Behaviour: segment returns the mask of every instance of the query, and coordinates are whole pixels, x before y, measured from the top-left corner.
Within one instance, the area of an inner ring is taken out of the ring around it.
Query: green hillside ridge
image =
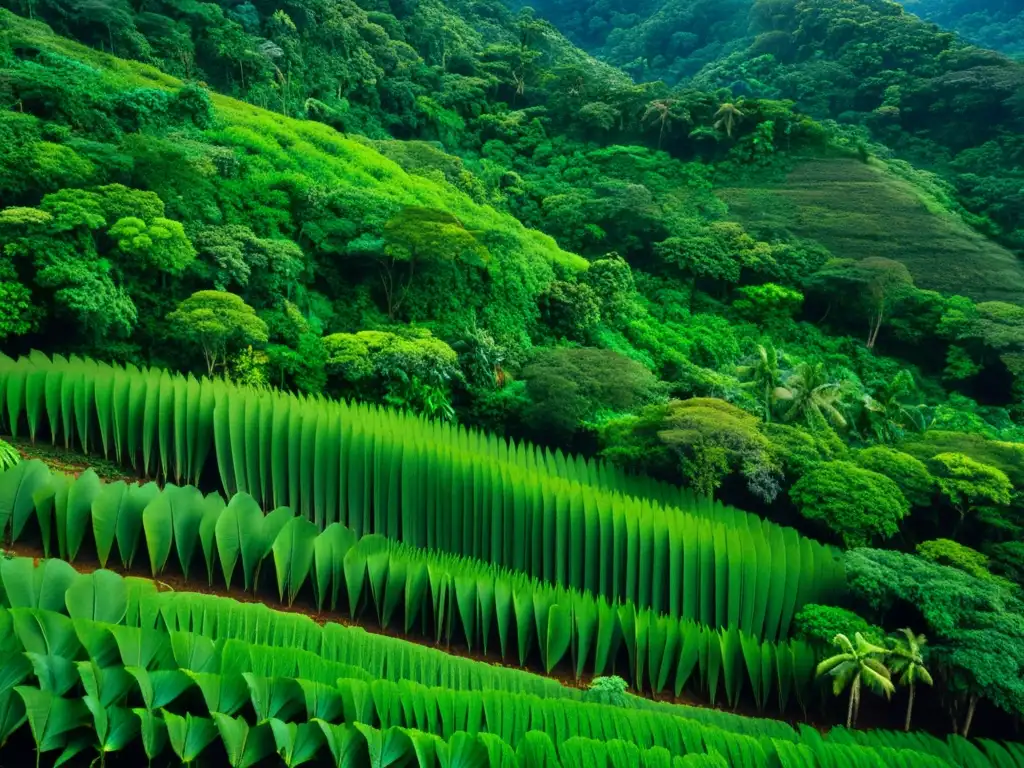
[[[748,227],[780,229],[822,245],[837,258],[883,257],[906,264],[918,287],[951,295],[966,295],[979,302],[990,301],[1024,303],[1024,261],[968,226],[927,190],[893,174],[883,162],[866,163],[851,159],[819,159],[798,161],[783,182],[719,187],[715,192],[728,204],[731,215]]]

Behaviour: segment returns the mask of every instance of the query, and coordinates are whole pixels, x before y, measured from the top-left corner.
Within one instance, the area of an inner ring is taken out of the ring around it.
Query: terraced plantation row
[[[0,612],[0,742],[23,742],[66,763],[79,756],[127,764],[159,758],[249,767],[273,759],[290,767],[310,762],[340,766],[521,766],[525,767],[722,766],[1024,766],[1024,751],[1012,745],[886,733],[854,734],[837,729],[825,737],[807,728],[796,731],[781,723],[644,703],[629,709],[582,701],[580,692],[514,670],[500,669],[333,624],[320,627],[309,618],[218,597],[157,591],[153,583],[100,570],[83,576],[64,563],[53,559],[39,566],[19,557],[0,564],[5,606]]]
[[[0,562],[5,609],[0,612],[0,743],[34,749],[55,765],[176,760],[240,766],[313,763],[343,766],[579,766],[905,767],[1024,768],[1024,752],[1017,746],[907,734],[817,730],[655,700],[693,696],[711,704],[806,716],[824,690],[814,677],[819,651],[788,634],[794,614],[806,603],[833,603],[845,589],[841,565],[832,549],[757,517],[609,467],[384,409],[240,388],[226,382],[36,354],[17,360],[0,358],[0,409],[9,432],[115,460],[150,480],[105,483],[90,469],[73,478],[27,460],[0,475],[0,533],[18,549],[39,547],[45,560],[15,558]],[[617,706],[556,680],[619,675],[651,699],[628,696]],[[242,590],[303,612],[278,612],[263,604],[158,587],[165,581],[186,589]],[[421,645],[337,623],[342,617],[418,640]]]
[[[639,689],[680,694],[689,687],[734,706],[746,691],[761,710],[770,703],[784,712],[792,696],[804,707],[811,696],[815,655],[806,642],[762,641],[735,628],[719,630],[576,590],[561,588],[479,561],[418,549],[372,534],[360,538],[336,522],[320,533],[313,523],[284,506],[265,515],[249,494],[238,493],[226,504],[218,492],[205,496],[193,486],[103,484],[91,470],[74,479],[49,471],[40,461],[25,461],[0,476],[0,528],[16,542],[37,537],[44,551],[74,563],[84,550],[94,551],[101,566],[116,563],[160,579],[168,567],[198,582],[230,588],[232,584],[291,605],[301,596],[318,610],[344,609],[352,617],[447,644],[455,643],[549,673],[562,663],[571,675],[620,673]]]
[[[248,492],[260,506],[288,506],[322,529],[337,521],[359,534],[375,533],[416,546],[476,558],[548,581],[713,627],[734,627],[761,639],[786,638],[794,614],[805,602],[829,603],[841,587],[842,573],[831,549],[749,514],[589,464],[397,412],[239,388],[223,381],[188,379],[157,370],[144,371],[36,355],[16,361],[0,359],[0,388],[12,434],[26,425],[29,435],[99,449],[150,474],[200,481],[208,455],[216,463],[225,493]]]

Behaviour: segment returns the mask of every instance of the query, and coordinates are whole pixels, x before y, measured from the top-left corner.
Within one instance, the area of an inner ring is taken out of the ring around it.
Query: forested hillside
[[[1,671],[0,734],[64,762],[92,749],[149,761],[167,747],[186,764],[219,735],[231,766],[300,754],[391,754],[424,765],[579,765],[829,765],[1024,766],[1024,747],[963,738],[1013,739],[1024,710],[1024,366],[1024,64],[973,46],[883,0],[539,4],[536,12],[499,2],[0,0],[0,471],[0,529],[19,558],[0,566],[0,635],[15,661]],[[227,601],[244,589],[248,599],[279,600],[328,623],[356,622],[436,646],[432,651]],[[895,729],[917,725],[943,738],[808,727],[858,723]],[[79,610],[83,593],[124,595],[125,610]],[[801,727],[705,711],[684,702],[800,721]],[[40,713],[60,710],[67,728],[47,737]],[[496,659],[561,681],[488,667]],[[38,639],[37,625],[62,634],[62,644]],[[104,700],[124,719],[103,725]]]
[[[947,29],[953,30],[970,42],[981,47],[1001,51],[1018,58],[1024,54],[1024,9],[1010,0],[908,0],[904,5],[912,12]]]

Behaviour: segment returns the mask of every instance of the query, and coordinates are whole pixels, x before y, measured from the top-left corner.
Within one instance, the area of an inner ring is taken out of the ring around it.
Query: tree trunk
[[[915,697],[915,685],[911,682],[909,689],[909,697],[905,721],[905,731],[909,732],[911,724],[912,713]]]
[[[854,710],[859,680],[859,677],[856,677],[851,685],[846,724],[847,729],[851,728],[854,721]]]
[[[965,738],[967,738],[971,727],[978,699],[977,695],[971,695],[964,725],[961,735]]]

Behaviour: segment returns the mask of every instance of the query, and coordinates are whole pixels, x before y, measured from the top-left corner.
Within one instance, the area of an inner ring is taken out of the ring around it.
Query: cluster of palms
[[[932,677],[924,665],[923,652],[926,641],[925,635],[916,635],[908,628],[900,630],[904,636],[896,639],[889,648],[870,643],[859,633],[855,633],[853,642],[845,634],[837,634],[832,642],[840,649],[840,653],[824,660],[818,666],[816,672],[818,676],[831,675],[833,679],[833,692],[838,696],[849,687],[849,701],[846,725],[850,729],[856,722],[859,711],[862,687],[866,687],[889,698],[896,689],[892,679],[894,673],[899,676],[897,682],[910,689],[904,729],[909,732],[917,682],[932,685]]]
[[[919,406],[909,405],[905,401],[916,389],[912,375],[903,370],[890,381],[875,387],[873,393],[864,392],[860,385],[849,379],[837,380],[830,376],[823,362],[801,362],[788,371],[784,366],[784,354],[770,343],[758,346],[756,354],[751,362],[736,371],[744,381],[744,387],[754,392],[763,410],[766,422],[779,412],[783,421],[803,422],[813,429],[831,426],[836,429],[844,429],[850,426],[850,409],[856,405],[863,410],[865,427],[878,442],[889,443],[900,439],[908,429],[919,431],[925,427],[923,411]]]

